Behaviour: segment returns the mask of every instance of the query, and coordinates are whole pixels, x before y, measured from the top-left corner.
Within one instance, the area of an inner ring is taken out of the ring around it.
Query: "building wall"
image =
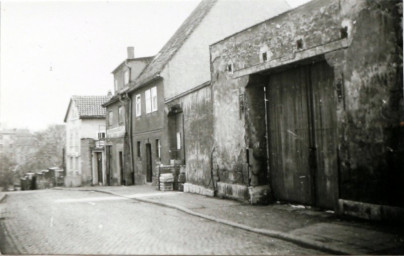
[[[165,80],[165,98],[168,99],[193,88],[205,82],[210,80],[209,51],[209,45],[222,39],[227,36],[286,11],[290,8],[285,0],[253,0],[251,1],[237,0],[235,1],[218,1],[203,20],[178,51],[163,71],[162,74]]]
[[[66,152],[65,156],[66,168],[66,175],[69,176],[76,175],[80,175],[80,166],[79,162],[80,152],[80,137],[81,121],[78,115],[77,108],[73,101],[70,110],[67,117],[66,128]]]
[[[315,1],[238,33],[211,46],[212,78],[214,125],[214,140],[218,157],[218,168],[221,176],[226,177],[225,173],[233,173],[242,168],[246,161],[245,149],[250,147],[261,156],[265,150],[265,142],[261,136],[254,135],[253,119],[263,117],[252,117],[247,105],[240,116],[240,95],[245,95],[245,104],[253,104],[253,100],[245,88],[252,84],[257,86],[261,84],[259,73],[288,68],[295,64],[302,64],[322,58],[333,68],[334,76],[335,94],[337,99],[337,133],[339,198],[371,203],[404,206],[404,193],[399,189],[404,180],[403,165],[403,128],[399,125],[403,118],[401,109],[403,105],[402,67],[401,59],[402,49],[401,3],[393,1],[331,1]],[[226,183],[237,183],[247,185],[246,180],[232,176],[225,178]],[[257,164],[251,171],[263,172],[262,164]],[[225,71],[229,64],[233,64],[233,72]],[[302,40],[302,48],[297,50],[298,40]],[[262,60],[264,51],[267,55],[267,61]]]
[[[156,169],[156,162],[159,162],[163,159],[157,159],[155,143],[156,139],[162,140],[162,136],[164,108],[164,94],[163,81],[159,80],[152,83],[135,91],[131,94],[132,102],[132,132],[133,152],[135,172],[135,184],[142,184],[146,183],[146,143],[150,143],[151,147],[153,179],[154,184],[155,183]],[[157,111],[146,114],[145,91],[155,86],[157,87]],[[141,116],[136,117],[136,95],[141,94]],[[137,143],[140,142],[140,158],[138,155],[138,150]]]
[[[125,65],[121,65],[123,66],[114,72],[113,71],[114,77],[114,87],[115,85],[115,80],[116,80],[118,84],[117,83],[118,87],[116,93],[119,92],[123,91],[124,89],[128,87],[128,84],[124,84],[124,73],[125,71],[130,69],[130,78],[129,76],[130,81],[128,82],[134,81],[139,75],[141,73],[148,63],[145,59],[140,59],[132,60],[134,59],[130,60],[126,60],[127,64]]]
[[[213,145],[213,117],[212,112],[211,89],[209,83],[207,86],[181,97],[166,104],[168,109],[174,106],[180,106],[182,111],[183,125],[183,130],[184,134],[183,139],[183,143],[185,155],[183,164],[186,166],[186,176],[187,182],[205,187],[208,187],[212,189],[211,160],[211,156],[214,152]],[[167,128],[164,134],[168,134],[171,136],[175,136],[175,134],[169,134],[170,133]],[[167,145],[163,148],[169,148]]]
[[[111,185],[124,185],[127,183],[121,183],[120,163],[119,162],[119,152],[122,152],[123,162],[124,160],[124,147],[123,142],[124,144],[123,138],[113,138],[115,139],[110,139],[107,144],[112,147],[111,148],[111,157],[110,159],[106,159],[106,161],[110,161],[109,166],[108,164],[106,165],[110,167],[111,173]],[[126,166],[122,166],[123,169]]]
[[[87,138],[98,139],[98,133],[100,132],[104,132],[105,134],[106,125],[105,121],[106,122],[105,118],[99,119],[82,119],[81,122],[79,133],[80,138]]]
[[[92,162],[90,148],[94,146],[94,140],[98,139],[98,132],[105,132],[105,119],[79,119],[78,113],[74,101],[73,101],[67,117],[66,128],[66,152],[65,156],[66,168],[66,176],[73,176],[66,179],[65,184],[67,186],[79,186],[83,184],[91,184]]]
[[[84,138],[80,140],[81,153],[80,157],[81,175],[81,185],[91,185],[93,182],[92,172],[93,168],[92,167],[92,149],[95,145],[95,139]]]
[[[112,176],[111,181],[111,185],[120,185],[129,184],[126,180],[129,179],[127,172],[132,169],[128,167],[130,163],[127,163],[126,154],[124,151],[124,139],[126,135],[126,128],[125,124],[127,119],[126,118],[126,104],[118,101],[108,106],[106,111],[107,115],[106,122],[107,126],[106,141],[106,145],[110,145],[112,150],[110,159],[106,159],[106,161],[112,161],[106,165],[111,168]],[[121,184],[121,175],[119,165],[119,152],[122,152],[124,176],[125,182]],[[113,116],[112,125],[110,125],[109,118],[109,112],[113,111]],[[122,107],[124,112],[122,116],[123,118],[118,117],[119,113],[118,108]]]

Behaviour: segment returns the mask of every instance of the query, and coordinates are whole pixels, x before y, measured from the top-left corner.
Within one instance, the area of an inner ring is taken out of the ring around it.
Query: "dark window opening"
[[[265,52],[263,53],[262,54],[262,58],[263,62],[267,61],[267,53]]]
[[[137,157],[139,157],[140,159],[141,155],[141,143],[139,140],[137,143]]]
[[[297,40],[296,43],[297,49],[303,49],[303,40],[301,39]]]
[[[227,72],[233,72],[233,68],[232,64],[228,64],[227,67]]]
[[[348,27],[344,26],[346,27],[341,28],[340,31],[340,37],[343,39],[348,37]]]

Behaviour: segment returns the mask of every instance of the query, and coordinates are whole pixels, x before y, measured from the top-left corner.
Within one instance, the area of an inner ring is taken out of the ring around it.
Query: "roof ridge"
[[[162,48],[155,56],[153,60],[145,67],[141,73],[138,78],[138,82],[136,86],[137,87],[143,84],[143,82],[154,76],[163,70],[171,59],[174,57],[177,52],[184,44],[203,20],[217,2],[219,0],[202,0],[198,5],[184,21],[176,31],[170,38]]]

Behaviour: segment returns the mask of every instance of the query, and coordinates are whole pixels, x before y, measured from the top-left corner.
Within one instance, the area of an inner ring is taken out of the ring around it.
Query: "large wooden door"
[[[334,93],[332,85],[333,79],[333,71],[324,61],[316,64],[290,69],[270,76],[268,88],[268,121],[271,183],[274,195],[277,199],[319,206],[326,208],[333,208],[335,201],[337,168],[335,137],[336,114],[335,110]]]
[[[338,197],[338,171],[337,148],[336,133],[337,135],[336,124],[337,120],[336,115],[336,97],[333,83],[334,79],[333,69],[325,63],[320,62],[315,64],[311,65],[310,72],[310,82],[312,90],[312,100],[314,139],[316,154],[316,165],[317,165],[315,177],[316,188],[315,195],[316,205],[325,208],[335,208]]]

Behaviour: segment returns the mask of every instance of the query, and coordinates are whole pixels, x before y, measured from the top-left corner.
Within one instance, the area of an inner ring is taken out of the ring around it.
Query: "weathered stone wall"
[[[167,104],[167,109],[174,105],[181,106],[184,121],[184,140],[183,144],[185,148],[186,182],[202,186],[208,188],[212,188],[213,186],[211,171],[211,158],[213,147],[213,121],[212,108],[211,89],[209,85],[205,87],[190,93],[168,103]]]
[[[338,98],[337,111],[338,154],[340,198],[381,204],[404,205],[404,192],[400,188],[404,180],[403,155],[403,128],[399,125],[403,118],[402,47],[401,3],[397,1],[378,0],[372,1],[355,1],[341,0],[315,1],[245,30],[211,46],[212,78],[212,87],[214,103],[214,140],[218,157],[219,174],[225,182],[243,184],[247,185],[246,181],[235,176],[246,162],[245,148],[253,149],[255,167],[250,165],[250,171],[264,170],[266,149],[262,128],[258,124],[263,117],[259,112],[262,107],[250,92],[249,83],[258,77],[260,72],[268,72],[324,58],[334,70],[334,77],[335,92]],[[244,94],[246,115],[240,114],[240,94]],[[259,184],[266,179],[262,175],[255,181]]]

